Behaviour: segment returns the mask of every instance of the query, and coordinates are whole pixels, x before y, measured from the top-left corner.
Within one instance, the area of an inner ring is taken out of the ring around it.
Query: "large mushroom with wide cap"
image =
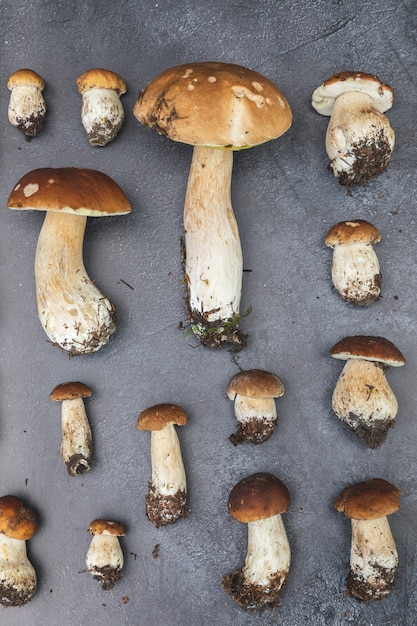
[[[395,134],[387,118],[384,113],[393,106],[394,91],[389,85],[382,83],[378,77],[364,72],[346,71],[334,75],[326,80],[312,92],[312,106],[321,115],[330,116],[325,142],[331,170],[340,183],[347,186],[364,184],[370,179],[379,175],[387,169],[392,155],[395,141]]]
[[[43,168],[31,171],[23,176],[16,184],[8,199],[8,208],[20,210],[38,210],[46,212],[45,218],[38,241],[35,260],[35,275],[38,312],[41,323],[51,342],[67,351],[72,355],[81,355],[97,351],[108,342],[111,335],[116,330],[115,311],[113,305],[100,291],[89,277],[83,263],[83,241],[88,216],[99,217],[127,214],[131,211],[130,203],[121,189],[109,176],[96,170],[81,168]]]
[[[398,402],[394,393],[387,381],[385,373],[388,367],[398,367],[405,364],[404,357],[398,348],[390,341],[383,337],[358,335],[346,337],[336,343],[330,351],[332,357],[346,361],[335,387],[332,397],[332,407],[338,418],[367,446],[374,449],[380,446],[385,440],[389,429],[394,426],[398,408]]]
[[[285,97],[271,81],[259,73],[234,64],[215,62],[201,62],[182,65],[164,71],[152,81],[140,95],[134,107],[134,114],[141,123],[174,140],[194,146],[184,208],[185,247],[184,276],[187,289],[187,307],[192,330],[205,346],[214,347],[227,343],[242,347],[246,341],[246,334],[239,330],[243,264],[239,232],[231,201],[231,184],[233,152],[258,145],[278,137],[287,131],[292,121],[291,109]]]

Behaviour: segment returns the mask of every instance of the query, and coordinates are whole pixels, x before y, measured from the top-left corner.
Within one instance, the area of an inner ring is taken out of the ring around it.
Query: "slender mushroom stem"
[[[61,412],[62,416],[62,435],[61,454],[68,471],[71,476],[77,476],[91,469],[92,453],[92,435],[90,425],[87,417],[83,398],[73,398],[75,399],[63,400]]]
[[[247,554],[243,570],[246,583],[254,585],[273,586],[275,591],[279,591],[286,582],[290,564],[290,547],[281,515],[278,514],[268,518],[248,523],[248,537]]]
[[[35,261],[35,277],[39,319],[51,341],[74,355],[95,352],[105,344],[116,329],[114,307],[97,288],[89,277],[84,266],[82,252],[84,235],[86,224],[86,216],[47,211],[38,242]]]
[[[36,571],[28,559],[27,554],[26,541],[9,537],[0,533],[0,602],[6,606],[18,606],[24,604],[30,600],[36,591],[37,579]]]
[[[188,293],[188,307],[193,331],[204,345],[216,347],[226,342],[244,345],[246,337],[238,328],[240,319],[239,311],[242,286],[243,260],[238,228],[231,204],[231,181],[233,162],[233,151],[229,149],[217,149],[198,146],[194,148],[188,183],[184,209],[185,245],[186,250],[185,269],[185,277]]]

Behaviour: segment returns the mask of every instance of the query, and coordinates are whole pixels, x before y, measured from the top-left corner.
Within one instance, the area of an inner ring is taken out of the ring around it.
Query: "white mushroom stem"
[[[91,469],[92,451],[92,435],[90,425],[86,413],[83,398],[76,398],[63,401],[61,410],[62,422],[62,435],[61,454],[68,471],[71,476],[76,476],[85,472]]]
[[[7,537],[3,534],[0,534],[0,602],[5,605],[15,606],[23,604],[30,600],[35,593],[37,582],[37,576],[34,568],[28,559],[27,554],[26,541]]]
[[[29,136],[37,135],[41,129],[46,113],[46,105],[41,90],[35,86],[22,85],[14,87],[11,91],[8,109],[8,118],[11,124],[17,127]]]
[[[239,315],[242,284],[243,260],[238,228],[231,204],[231,181],[233,161],[233,151],[229,149],[218,149],[195,146],[190,170],[184,210],[185,244],[186,252],[185,273],[189,294],[189,306],[191,315],[194,323],[201,315],[207,323],[233,318]],[[195,333],[203,331],[202,325],[197,322]]]
[[[371,244],[362,242],[356,242],[348,244],[336,245],[334,247],[332,266],[332,280],[335,288],[344,299],[351,302],[360,302],[378,299],[380,292],[380,266],[378,258]]]
[[[90,573],[98,580],[109,576],[108,570],[110,569],[117,573],[123,568],[124,560],[123,552],[117,535],[112,535],[105,533],[93,535],[86,557],[86,564]]]
[[[275,399],[272,397],[250,397],[237,394],[235,398],[234,407],[235,416],[240,423],[244,424],[253,420],[260,420],[270,422],[276,422],[277,418],[277,413]]]
[[[39,317],[46,333],[52,342],[74,355],[95,352],[108,342],[110,336],[116,329],[113,305],[102,294],[88,276],[83,263],[83,242],[87,216],[50,211],[46,213],[37,246],[35,266],[36,291]]]
[[[152,486],[158,494],[165,496],[174,496],[179,492],[186,493],[186,475],[181,453],[179,439],[173,424],[168,424],[162,430],[151,431],[151,442]]]
[[[245,584],[257,585],[267,587],[273,584],[274,588],[278,590],[285,584],[289,569],[291,556],[290,547],[281,515],[278,514],[265,519],[248,523],[248,539],[247,554],[242,572],[245,580]]]
[[[107,144],[115,138],[123,123],[124,119],[124,109],[118,94],[116,90],[105,88],[90,88],[82,96],[81,120],[88,137],[91,144],[102,146]]]

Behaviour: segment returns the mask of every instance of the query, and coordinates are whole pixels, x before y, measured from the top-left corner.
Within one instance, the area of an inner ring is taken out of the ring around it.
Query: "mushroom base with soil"
[[[87,90],[83,95],[81,116],[83,125],[88,137],[89,143],[94,146],[104,146],[116,138],[123,124],[124,118],[124,111],[118,93],[114,89],[94,88]]]
[[[34,568],[27,558],[27,551],[25,541],[20,540],[5,536],[0,533],[0,603],[6,606],[20,606],[30,601],[36,591],[37,583],[37,576]]]
[[[281,576],[278,574],[270,579],[270,586],[266,587],[262,585],[248,584],[245,580],[242,570],[238,570],[222,578],[222,585],[226,592],[245,610],[260,611],[266,609],[278,608],[280,604],[279,596],[281,587],[280,586]]]
[[[266,418],[253,418],[239,424],[237,431],[229,436],[231,443],[236,446],[241,443],[246,442],[257,444],[263,443],[265,441],[271,436],[275,429],[277,423],[277,419],[273,420]]]
[[[180,519],[187,516],[186,506],[187,496],[186,491],[180,491],[171,495],[167,495],[161,494],[152,484],[150,480],[148,493],[146,497],[146,513],[148,518],[157,528],[174,523]]]
[[[349,429],[368,447],[372,449],[378,448],[385,440],[390,429],[394,427],[395,423],[395,418],[370,421],[362,416],[351,412],[347,415],[342,420]]]

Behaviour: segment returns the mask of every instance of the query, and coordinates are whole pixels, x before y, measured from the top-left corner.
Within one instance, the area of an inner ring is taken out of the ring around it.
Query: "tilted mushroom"
[[[348,186],[355,184],[362,184],[384,172],[389,165],[395,141],[395,134],[387,118],[384,114],[393,104],[394,94],[391,87],[383,83],[375,76],[361,72],[348,71],[333,75],[312,93],[312,106],[320,114],[331,117],[328,125],[325,144],[332,171],[341,184]]]
[[[240,347],[246,344],[246,334],[239,330],[243,264],[239,232],[231,201],[231,181],[234,151],[252,147],[278,137],[287,131],[293,121],[288,101],[271,81],[258,73],[237,65],[217,62],[203,62],[183,65],[168,69],[154,79],[139,96],[134,108],[134,114],[141,123],[174,140],[194,146],[184,208],[185,248],[184,274],[187,291],[187,307],[192,330],[205,346],[214,347],[227,343]]]
[[[93,68],[84,73],[77,78],[77,86],[82,98],[81,120],[88,137],[89,143],[94,146],[104,146],[115,139],[123,125],[124,117],[124,110],[119,96],[126,92],[126,85],[121,76],[109,70],[98,68]]]
[[[325,245],[334,249],[331,273],[333,284],[342,299],[349,303],[361,306],[368,306],[375,302],[381,295],[381,277],[379,260],[372,246],[382,240],[380,231],[372,224],[367,221],[359,220],[341,222],[333,226],[328,232],[325,238]]]
[[[83,398],[92,396],[92,391],[86,384],[79,382],[69,382],[60,384],[54,388],[50,395],[51,401],[58,401],[62,402],[61,413],[61,426],[62,432],[61,455],[70,476],[75,476],[80,475],[91,469],[93,449],[92,444],[92,435],[90,426],[86,412]]]
[[[387,518],[391,514],[400,509],[400,501],[401,491],[384,479],[376,478],[346,487],[333,504],[335,509],[351,519],[352,534],[350,560],[350,570],[347,579],[347,589],[352,596],[361,601],[379,600],[387,596],[394,587],[398,571],[398,555],[396,545]]]
[[[31,600],[36,590],[37,584],[37,577],[35,569],[28,559],[26,543],[34,534],[37,529],[37,519],[34,511],[25,505],[17,496],[7,495],[0,498],[0,603],[6,606],[20,606]]]
[[[385,372],[389,366],[397,367],[405,364],[405,359],[399,350],[388,340],[382,337],[366,336],[351,336],[343,339],[334,345],[330,352],[332,357],[347,361],[335,387],[332,398],[332,406],[335,413],[362,442],[370,448],[377,448],[385,441],[388,431],[394,424],[398,409],[398,402],[386,379]]]
[[[120,522],[102,519],[97,519],[92,521],[89,527],[89,531],[93,536],[86,557],[86,561],[87,569],[100,584],[103,590],[111,590],[120,578],[122,569],[124,564],[124,558],[123,551],[120,544],[119,537],[125,535],[125,528]]]
[[[239,424],[237,432],[230,436],[230,440],[235,446],[244,441],[256,444],[266,441],[274,431],[277,421],[277,414],[275,398],[282,396],[285,391],[284,385],[279,377],[270,372],[258,369],[254,369],[240,372],[232,377],[227,387],[227,395],[229,399],[234,401],[234,411]]]
[[[152,475],[146,500],[146,513],[150,521],[158,528],[164,525],[174,523],[187,515],[186,506],[187,492],[186,475],[180,447],[180,443],[175,429],[175,425],[181,426],[187,424],[187,414],[180,406],[173,404],[159,404],[146,409],[139,415],[137,422],[137,429],[151,431],[151,455]]]
[[[19,69],[9,76],[7,86],[11,93],[8,108],[8,118],[11,124],[23,132],[29,138],[33,137],[39,134],[42,130],[46,115],[46,105],[42,93],[44,86],[44,82],[41,76],[32,70],[28,69]]]
[[[279,594],[287,579],[291,558],[290,547],[281,515],[287,510],[290,504],[290,494],[283,482],[270,473],[258,473],[246,477],[234,486],[229,495],[228,506],[229,513],[237,520],[248,524],[247,554],[243,568],[222,578],[222,585],[230,596],[244,609],[258,611],[279,606]]]
[[[95,170],[80,168],[43,168],[29,172],[18,181],[8,199],[8,207],[12,209],[46,211],[45,220],[38,240],[35,262],[36,293],[39,318],[44,329],[53,344],[59,346],[74,356],[95,352],[108,342],[111,335],[116,329],[114,306],[99,290],[87,274],[83,260],[83,243],[87,216],[99,217],[126,214],[132,210],[129,202],[120,187],[108,176]]]

